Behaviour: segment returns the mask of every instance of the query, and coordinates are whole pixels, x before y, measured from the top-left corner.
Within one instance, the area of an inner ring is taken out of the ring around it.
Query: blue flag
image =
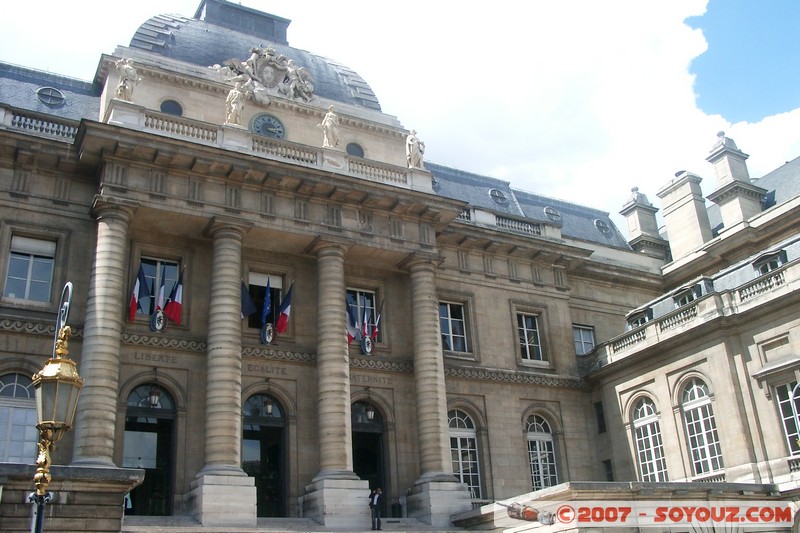
[[[262,328],[266,325],[270,310],[271,306],[271,296],[270,281],[268,277],[263,307],[261,317],[261,324]]]

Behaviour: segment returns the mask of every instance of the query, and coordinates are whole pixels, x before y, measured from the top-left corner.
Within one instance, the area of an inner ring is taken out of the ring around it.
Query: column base
[[[239,474],[235,475],[205,474],[201,473],[192,483],[189,495],[190,500],[189,507],[195,519],[199,521],[203,526],[229,526],[256,527],[257,523],[256,498],[256,490],[253,478]]]
[[[312,519],[330,529],[351,530],[370,530],[371,518],[369,506],[369,497],[370,489],[368,480],[352,479],[321,479],[305,487],[305,495],[302,500],[303,517]]]
[[[451,516],[468,511],[472,509],[471,496],[466,484],[453,481],[428,481],[418,480],[407,496],[407,515],[438,528],[447,528],[452,527]],[[455,479],[450,474],[449,479]]]

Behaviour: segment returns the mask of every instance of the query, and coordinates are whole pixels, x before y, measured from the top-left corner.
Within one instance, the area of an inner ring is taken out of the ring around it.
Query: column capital
[[[421,252],[415,252],[410,254],[402,261],[398,264],[398,268],[411,272],[419,270],[421,268],[428,267],[433,270],[436,270],[443,262],[443,258],[437,254]]]
[[[203,235],[210,237],[214,237],[223,232],[235,233],[241,241],[253,225],[241,221],[237,219],[225,217],[215,216],[207,224],[203,231]]]
[[[343,239],[338,239],[334,237],[324,236],[326,237],[318,236],[304,249],[305,253],[319,257],[323,255],[327,255],[338,252],[341,257],[345,255],[352,243],[350,241]]]
[[[92,217],[96,219],[107,218],[118,218],[124,221],[126,224],[130,222],[139,206],[136,202],[123,201],[117,198],[99,195],[95,195],[93,199],[90,211]]]

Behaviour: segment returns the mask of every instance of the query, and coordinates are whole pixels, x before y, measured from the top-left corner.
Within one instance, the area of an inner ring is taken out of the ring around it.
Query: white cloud
[[[696,107],[690,64],[708,45],[700,32],[683,23],[686,18],[703,14],[708,0],[546,0],[498,0],[482,6],[450,0],[406,0],[399,2],[309,0],[289,3],[270,0],[244,0],[245,5],[291,19],[289,44],[342,62],[360,73],[375,91],[385,112],[397,116],[406,127],[415,129],[426,143],[428,160],[510,181],[515,187],[610,211],[622,228],[621,218],[616,214],[635,185],[659,208],[656,191],[683,168],[703,176],[706,195],[717,185],[705,157],[716,140],[716,132],[723,129],[749,155],[751,177],[760,176],[800,154],[800,108],[753,123],[730,124],[723,117],[704,113]],[[126,45],[136,28],[153,14],[172,12],[192,17],[200,0],[139,0],[119,9],[120,14],[108,21],[104,10],[61,9],[62,2],[45,0],[35,3],[14,2],[4,7],[6,20],[38,20],[35,34],[27,24],[15,24],[0,33],[0,59],[90,79],[101,53],[112,53],[116,44]],[[83,59],[78,72],[69,71],[71,59]],[[53,40],[69,42],[54,48]]]

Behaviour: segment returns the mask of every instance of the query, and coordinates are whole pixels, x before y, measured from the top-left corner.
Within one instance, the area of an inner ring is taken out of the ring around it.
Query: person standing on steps
[[[381,525],[382,488],[377,488],[369,494],[369,506],[371,510],[372,526],[372,530],[382,530]]]

